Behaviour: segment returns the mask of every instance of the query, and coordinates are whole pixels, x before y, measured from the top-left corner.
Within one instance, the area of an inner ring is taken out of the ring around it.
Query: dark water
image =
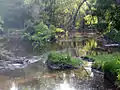
[[[0,62],[0,90],[115,90],[110,87],[106,86],[106,84],[104,78],[103,73],[96,71],[92,72],[91,67],[92,63],[88,62],[84,62],[86,63],[81,68],[77,70],[59,71],[52,71],[48,70],[45,64],[45,62],[47,59],[47,52],[55,50],[70,53],[74,56],[84,55],[88,54],[86,52],[89,48],[89,47],[84,47],[87,48],[86,50],[80,49],[85,46],[84,45],[84,42],[79,41],[75,43],[67,42],[60,42],[56,44],[48,45],[50,46],[45,48],[39,53],[34,51],[29,43],[25,41],[23,41],[21,34],[22,34],[21,31],[17,30],[15,31],[10,33],[2,36],[0,38]],[[82,53],[79,51],[83,51]],[[83,38],[82,37],[83,40],[82,41],[85,39]],[[20,63],[23,62],[24,60],[24,63]],[[109,83],[108,81],[107,85]],[[111,85],[110,83],[109,86]]]

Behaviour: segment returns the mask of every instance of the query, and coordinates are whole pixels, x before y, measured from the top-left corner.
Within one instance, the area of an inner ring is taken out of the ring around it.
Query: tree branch
[[[73,17],[73,26],[75,27],[77,15],[79,11],[79,10],[84,3],[85,2],[87,1],[85,0],[84,0],[81,2],[80,3]]]

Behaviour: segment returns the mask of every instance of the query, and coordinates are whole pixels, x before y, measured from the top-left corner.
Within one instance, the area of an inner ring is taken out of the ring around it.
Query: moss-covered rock
[[[48,55],[47,65],[49,69],[53,69],[56,70],[57,69],[58,70],[63,69],[61,70],[68,69],[74,69],[79,68],[79,67],[82,63],[82,61],[80,59],[76,58],[73,57],[64,53],[52,52]]]

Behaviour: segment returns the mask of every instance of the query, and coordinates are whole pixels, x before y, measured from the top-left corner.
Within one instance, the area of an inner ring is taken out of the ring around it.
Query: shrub
[[[112,53],[114,54],[106,54],[93,56],[89,56],[89,57],[94,59],[95,60],[95,64],[98,66],[102,66],[102,69],[106,71],[106,70],[110,70],[111,68],[111,71],[113,67],[113,69],[116,68],[117,65],[120,64],[119,62],[118,64],[118,62],[120,58],[119,54],[120,54],[120,53]]]
[[[41,47],[39,46],[44,46],[45,44],[46,43],[52,41],[56,40],[55,39],[55,28],[52,24],[52,27],[51,25],[49,29],[47,25],[46,25],[42,22],[38,23],[37,25],[28,27],[24,35],[24,37],[33,42],[32,43],[32,44],[34,48]]]
[[[120,80],[120,53],[115,53],[111,54],[107,54],[94,56],[88,56],[94,59],[95,60],[95,64],[94,62],[93,67],[97,68],[101,67],[102,71],[107,72],[105,73],[109,72],[113,73],[111,74],[117,75],[118,80]]]
[[[50,60],[55,63],[59,63],[68,64],[73,66],[77,66],[81,64],[83,62],[81,60],[77,58],[73,58],[73,57],[64,53],[52,52],[48,55],[48,60]]]

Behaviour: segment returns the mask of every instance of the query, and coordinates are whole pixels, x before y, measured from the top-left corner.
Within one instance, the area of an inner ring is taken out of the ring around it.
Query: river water
[[[92,63],[90,62],[85,62],[85,63],[81,68],[76,70],[58,71],[52,71],[47,69],[45,62],[47,59],[47,54],[49,51],[56,50],[63,51],[67,50],[68,52],[68,49],[61,47],[58,48],[57,45],[53,46],[50,46],[48,50],[47,48],[38,53],[37,51],[37,53],[33,50],[31,45],[27,42],[23,40],[21,35],[21,31],[17,30],[13,32],[11,32],[8,34],[0,36],[0,80],[0,90],[115,90],[111,88],[111,84],[107,82],[107,86],[106,84],[103,73],[96,71],[93,72],[91,68]]]

